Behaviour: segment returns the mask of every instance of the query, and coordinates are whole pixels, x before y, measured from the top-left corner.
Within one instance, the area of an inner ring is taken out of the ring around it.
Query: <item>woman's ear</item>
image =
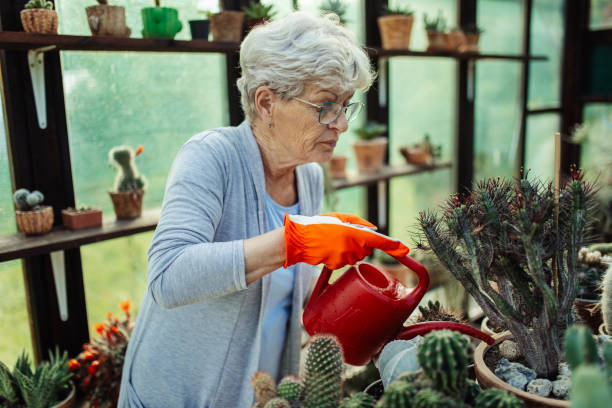
[[[275,93],[266,86],[259,86],[256,91],[254,100],[256,109],[260,117],[263,121],[267,122],[271,122],[272,118],[273,105],[277,97]]]

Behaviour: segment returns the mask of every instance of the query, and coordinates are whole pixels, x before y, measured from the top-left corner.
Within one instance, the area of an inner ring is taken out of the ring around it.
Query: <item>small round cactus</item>
[[[387,386],[382,397],[376,406],[380,408],[397,408],[410,407],[413,399],[417,392],[412,385],[405,381],[397,379],[399,380],[394,381]]]
[[[271,399],[264,405],[264,408],[291,408],[291,403],[285,399],[280,397],[276,397]]]
[[[344,366],[341,347],[335,337],[327,335],[316,335],[311,340],[307,350],[307,354],[305,364],[304,399],[304,408],[334,408],[338,406],[342,392],[342,374]]]
[[[447,330],[440,330],[428,334],[424,339],[418,350],[417,355],[419,362],[425,373],[434,383],[434,388],[447,394],[454,394],[463,396],[466,389],[467,369],[468,362],[467,353],[469,344],[466,338],[459,333]]]
[[[466,392],[464,400],[466,404],[470,406],[474,406],[477,396],[482,392],[482,388],[474,381],[470,379],[467,380]]]
[[[267,373],[263,371],[258,371],[252,376],[251,383],[254,389],[255,398],[256,402],[259,406],[265,406],[267,402],[277,396],[276,384],[273,378]]]
[[[54,5],[53,2],[44,0],[31,0],[23,7],[26,9],[40,9],[53,10]]]
[[[18,210],[23,211],[32,211],[39,210],[41,205],[44,200],[44,195],[40,191],[36,190],[32,192],[23,188],[16,191],[13,195],[13,199],[16,206]]]
[[[402,374],[398,377],[397,381],[402,381],[406,382],[412,386],[416,391],[427,388],[431,388],[433,386],[432,382],[425,374],[422,369],[413,372],[409,372]]]
[[[414,402],[412,407],[417,408],[458,408],[462,406],[462,404],[457,402],[451,398],[445,395],[440,392],[430,389],[423,389],[416,394],[414,398]]]
[[[354,394],[349,397],[344,398],[340,403],[339,408],[373,408],[376,402],[374,398],[370,395],[363,392],[359,392]]]
[[[492,388],[482,391],[476,398],[475,408],[523,408],[524,406],[523,402],[515,396],[501,389]]]
[[[283,377],[279,383],[277,389],[277,394],[278,396],[287,400],[290,402],[298,401],[301,397],[303,392],[304,386],[302,382],[298,377],[292,375],[288,375]]]

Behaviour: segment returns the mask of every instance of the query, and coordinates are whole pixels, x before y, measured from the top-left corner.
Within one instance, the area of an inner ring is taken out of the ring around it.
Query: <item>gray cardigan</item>
[[[240,126],[215,129],[193,136],[182,148],[175,159],[168,179],[160,218],[149,251],[148,285],[128,348],[123,371],[119,407],[226,407],[231,408],[248,407],[254,402],[250,378],[258,368],[263,311],[270,282],[269,274],[247,287],[245,280],[243,240],[267,232],[265,209],[265,181],[260,151],[248,123],[244,122]],[[281,364],[281,374],[298,374],[302,308],[315,268],[298,263],[287,340]],[[319,214],[323,191],[323,179],[320,167],[313,163],[297,167],[296,172],[301,214],[312,215]]]

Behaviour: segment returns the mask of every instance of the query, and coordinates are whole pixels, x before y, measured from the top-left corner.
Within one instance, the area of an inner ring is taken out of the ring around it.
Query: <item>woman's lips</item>
[[[329,141],[326,141],[320,142],[327,145],[331,147],[331,148],[335,148],[337,141],[333,140]]]

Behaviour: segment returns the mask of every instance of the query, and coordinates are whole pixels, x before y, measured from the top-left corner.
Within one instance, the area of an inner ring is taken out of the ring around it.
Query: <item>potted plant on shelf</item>
[[[251,0],[249,3],[248,7],[243,7],[243,11],[245,15],[246,21],[246,33],[250,32],[256,25],[263,24],[268,21],[272,20],[272,19],[276,14],[273,4],[267,5]]]
[[[244,20],[245,16],[244,11],[224,10],[222,6],[224,2],[220,2],[221,8],[220,6],[221,12],[209,15],[210,23],[210,29],[213,41],[230,42],[240,42],[242,37]]]
[[[376,173],[382,168],[384,161],[388,143],[387,138],[383,136],[387,130],[387,126],[383,124],[375,122],[368,122],[362,127],[358,128],[354,131],[360,139],[352,143],[357,162],[357,166],[360,173]]]
[[[207,10],[201,10],[198,12],[202,14],[207,18],[196,20],[189,20],[189,22],[192,39],[208,40],[209,31],[210,25],[209,17],[211,13]]]
[[[155,7],[146,7],[141,10],[141,14],[143,25],[142,34],[144,38],[157,38],[174,39],[175,35],[182,30],[182,24],[179,20],[178,15],[178,10],[174,8],[161,7],[161,0],[155,0]]]
[[[52,206],[43,206],[44,196],[40,191],[36,190],[32,192],[23,188],[18,190],[13,194],[13,198],[16,208],[16,218],[18,229],[26,235],[40,235],[49,232],[52,228],[54,219],[54,215]]]
[[[441,154],[441,145],[432,145],[429,134],[426,133],[422,141],[412,146],[404,146],[399,148],[399,150],[409,164],[420,165],[425,165],[432,164],[434,160],[439,158]]]
[[[52,2],[44,0],[30,0],[24,7],[20,14],[21,21],[24,29],[27,32],[46,34],[58,34],[58,17],[57,13],[53,8],[54,6]]]
[[[446,20],[442,14],[441,9],[435,18],[429,19],[427,13],[424,14],[424,22],[428,40],[427,51],[445,51],[448,49],[447,40],[447,34],[445,34],[446,24]]]
[[[95,208],[82,206],[78,208],[70,207],[62,210],[61,214],[63,223],[66,227],[72,230],[75,230],[92,227],[97,227],[102,225],[102,210]]]
[[[397,7],[395,8],[387,8],[383,11],[383,15],[378,17],[377,21],[380,31],[382,46],[385,49],[409,49],[412,26],[414,21],[413,11],[408,8]]]
[[[447,51],[452,52],[458,52],[460,48],[467,44],[467,39],[465,33],[459,28],[452,28],[446,35]]]
[[[73,406],[76,399],[75,388],[71,380],[72,374],[69,370],[67,351],[61,354],[57,348],[54,353],[49,352],[49,360],[41,363],[32,370],[29,356],[24,351],[18,358],[12,371],[12,373],[4,363],[0,362],[0,401],[2,407],[13,408],[27,407],[32,408],[68,408]]]
[[[463,31],[466,37],[466,43],[459,47],[458,51],[464,53],[479,53],[479,46],[478,46],[480,35],[485,31],[479,27],[475,24],[469,24],[463,27]]]
[[[573,302],[576,296],[577,266],[578,253],[587,235],[594,190],[592,185],[584,181],[582,171],[572,168],[570,180],[560,189],[558,207],[555,202],[555,191],[552,184],[530,179],[526,175],[515,183],[499,178],[480,181],[466,197],[452,196],[442,208],[443,212],[440,217],[432,212],[420,212],[419,223],[429,247],[469,292],[489,319],[499,326],[506,327],[528,365],[540,377],[555,378],[562,353],[560,343],[569,321]],[[492,384],[488,376],[490,370],[475,363],[476,376],[481,383]],[[557,400],[534,396],[532,401],[555,405]],[[508,385],[508,389],[514,391],[522,398],[527,398],[522,391]],[[490,283],[497,282],[497,291]]]
[[[337,15],[341,24],[345,25],[347,21],[345,18],[345,15],[347,11],[348,6],[341,0],[325,0],[325,2],[320,5],[319,9],[323,15],[332,13]]]
[[[95,6],[90,6],[86,8],[87,18],[92,35],[97,36],[129,37],[131,33],[131,29],[126,24],[126,19],[125,8],[121,6],[114,6],[108,5],[108,0],[97,0],[99,4]]]
[[[348,159],[346,155],[333,155],[328,164],[327,167],[330,177],[334,179],[341,179],[346,178],[346,164]]]
[[[135,218],[141,215],[143,197],[146,186],[146,181],[144,177],[138,173],[134,159],[143,152],[143,147],[139,146],[135,153],[132,148],[125,146],[118,146],[113,148],[109,152],[109,158],[110,162],[118,172],[116,177],[113,191],[109,191],[113,204],[117,219],[128,219]]]
[[[83,345],[83,351],[74,359],[70,360],[69,365],[70,370],[74,373],[77,384],[84,396],[91,406],[107,406],[116,407],[119,394],[123,364],[133,325],[129,311],[130,307],[130,301],[123,301],[118,304],[125,314],[121,320],[109,313],[107,322],[95,324],[94,328],[97,333],[90,342]]]

